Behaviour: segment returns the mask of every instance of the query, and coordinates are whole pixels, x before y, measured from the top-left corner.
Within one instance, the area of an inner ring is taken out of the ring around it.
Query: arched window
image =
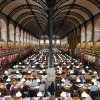
[[[9,27],[9,41],[10,39],[13,43],[14,41],[14,28],[13,24],[10,24]]]
[[[7,41],[7,26],[5,21],[3,20],[5,19],[0,19],[0,25],[1,35],[1,39],[4,39],[2,40]]]
[[[85,40],[85,27],[83,26],[81,30],[81,42],[82,44]]]
[[[60,40],[56,40],[56,44],[60,44]]]
[[[87,27],[87,42],[91,41],[92,39],[92,25],[90,23]]]
[[[100,42],[100,19],[96,21],[94,29],[94,40],[97,41],[99,40]]]
[[[21,29],[20,38],[20,42],[24,43],[23,42],[23,29]]]
[[[47,43],[45,44],[49,44],[49,40],[44,41]]]
[[[20,43],[19,42],[19,37],[20,35],[18,25],[16,28],[16,42]]]
[[[52,44],[55,44],[55,42],[56,41],[52,40]]]
[[[44,40],[40,40],[40,44],[44,44]]]

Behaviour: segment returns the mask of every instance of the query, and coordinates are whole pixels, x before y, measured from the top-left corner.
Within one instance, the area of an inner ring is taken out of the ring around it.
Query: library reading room
[[[0,0],[0,100],[100,100],[100,0]]]

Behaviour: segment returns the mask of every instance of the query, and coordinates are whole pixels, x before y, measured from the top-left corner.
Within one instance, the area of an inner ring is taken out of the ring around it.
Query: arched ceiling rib
[[[60,36],[60,38],[61,38],[69,33],[77,27],[86,21],[90,18],[94,16],[99,13],[100,13],[100,0],[4,0],[0,0],[0,11],[8,16],[15,21],[20,24],[25,28],[29,30],[31,33],[32,34],[37,37],[40,38],[40,36],[44,35],[48,35],[48,14],[47,12],[49,4],[50,1],[53,1],[54,10],[53,21],[53,34]]]

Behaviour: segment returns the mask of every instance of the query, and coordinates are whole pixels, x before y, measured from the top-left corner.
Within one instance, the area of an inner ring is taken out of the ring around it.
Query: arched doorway
[[[94,26],[94,35],[95,47],[94,45],[95,49],[96,50],[100,51],[100,19],[97,19]]]
[[[9,26],[9,34],[8,43],[8,47],[13,48],[14,48],[14,27],[12,23],[10,23]]]
[[[7,26],[5,20],[1,18],[0,21],[0,35],[1,43],[0,44],[2,49],[6,49],[7,47]]]
[[[92,50],[93,49],[93,45],[92,34],[92,28],[93,28],[91,23],[87,25],[87,30],[86,34],[87,38],[86,36],[87,40],[87,49],[91,49]]]

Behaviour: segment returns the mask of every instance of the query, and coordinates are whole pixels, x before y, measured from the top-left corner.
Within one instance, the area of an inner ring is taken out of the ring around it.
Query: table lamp
[[[8,74],[8,71],[5,71],[4,74]]]
[[[22,94],[19,90],[16,94],[16,97],[20,98],[22,95]]]
[[[8,77],[6,81],[9,82],[12,80],[9,78]]]
[[[22,68],[25,68],[25,66],[22,66]]]
[[[67,69],[71,68],[69,67],[71,66],[67,66]]]
[[[80,82],[82,81],[78,78],[77,77],[76,82]]]
[[[35,80],[39,83],[40,81],[39,77],[38,79]]]
[[[26,81],[25,78],[22,78],[21,82],[22,80],[22,82]]]
[[[19,74],[19,71],[17,69],[16,73]]]
[[[85,93],[84,91],[81,95],[83,99],[84,100],[86,99],[87,95],[86,91]]]
[[[86,66],[87,69],[90,67]]]
[[[65,79],[64,78],[60,81],[65,82]]]
[[[42,97],[43,95],[41,91],[40,90],[37,94],[38,97],[40,97],[40,100],[42,100]]]
[[[70,72],[70,74],[73,74],[74,73],[72,69]]]
[[[28,74],[31,74],[31,71],[29,69]]]
[[[97,71],[92,72],[95,74],[97,74]]]
[[[59,95],[63,98],[61,99],[64,100],[66,96],[66,92],[63,92]]]

